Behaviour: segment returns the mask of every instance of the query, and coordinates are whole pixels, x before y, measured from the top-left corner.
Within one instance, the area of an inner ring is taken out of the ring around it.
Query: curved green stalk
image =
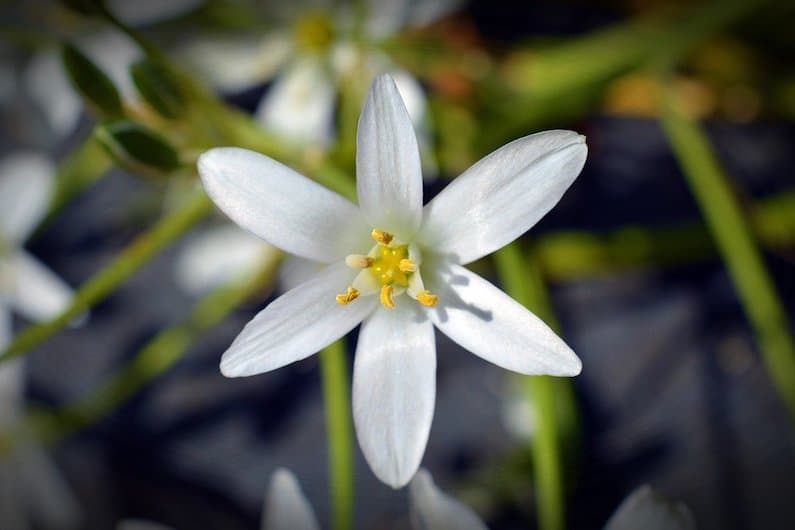
[[[226,316],[254,294],[273,285],[279,260],[271,259],[262,264],[257,270],[216,289],[201,299],[182,322],[159,332],[125,365],[98,388],[77,402],[59,409],[48,411],[40,410],[31,414],[28,423],[32,426],[31,430],[47,443],[54,443],[101,419],[122,405],[150,382],[164,373],[183,357],[191,343],[203,333],[220,323]]]
[[[177,239],[212,211],[212,202],[202,190],[187,198],[181,206],[161,219],[153,228],[136,238],[112,263],[83,284],[75,294],[70,304],[62,313],[52,320],[32,325],[22,331],[0,355],[0,363],[23,354],[49,338],[108,296],[126,280],[161,250]]]
[[[353,441],[347,355],[344,340],[343,338],[329,346],[320,353],[320,360],[326,416],[326,424],[328,444],[329,485],[333,511],[332,526],[333,530],[350,530],[353,526],[354,480]]]
[[[535,481],[538,522],[540,530],[565,530],[565,492],[563,472],[563,455],[564,439],[568,446],[577,437],[577,408],[569,380],[545,376],[524,376],[523,380],[526,398],[536,413],[538,420],[538,428],[531,446]],[[536,311],[537,315],[555,327],[554,316],[538,268],[528,259],[524,259],[517,243],[513,243],[495,253],[495,262],[506,292],[525,306]]]
[[[708,227],[725,261],[745,312],[756,334],[769,375],[789,411],[791,418],[795,422],[795,348],[786,313],[771,277],[765,266],[764,259],[745,219],[741,207],[733,193],[726,175],[701,128],[679,108],[669,87],[662,120],[662,124],[676,158],[705,218]]]

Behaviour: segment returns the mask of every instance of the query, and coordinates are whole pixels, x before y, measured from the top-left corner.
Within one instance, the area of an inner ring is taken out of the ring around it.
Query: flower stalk
[[[795,422],[795,347],[784,308],[761,252],[745,218],[741,207],[732,191],[726,174],[702,129],[679,106],[669,85],[667,89],[662,125],[684,176],[701,210],[711,234],[724,260],[745,312],[756,335],[769,374],[775,387],[788,409],[791,419]]]
[[[55,410],[42,410],[32,413],[28,421],[33,431],[46,443],[53,444],[75,432],[98,421],[118,408],[149,383],[166,372],[182,358],[194,340],[221,322],[233,311],[254,294],[270,288],[275,280],[279,259],[266,260],[257,269],[215,289],[200,300],[182,322],[161,331],[139,350],[136,355],[98,388],[77,402]]]
[[[353,436],[352,429],[351,406],[348,393],[350,386],[348,372],[348,360],[344,339],[340,339],[323,350],[320,354],[320,360],[326,421],[330,496],[332,507],[332,530],[350,530],[353,526],[354,486]]]
[[[522,376],[524,394],[531,408],[535,410],[538,421],[538,430],[532,442],[531,451],[535,478],[537,513],[539,528],[543,530],[565,530],[565,507],[564,452],[577,446],[578,430],[578,415],[576,402],[570,380],[547,376]],[[503,248],[494,255],[497,269],[507,293],[534,312],[555,330],[559,328],[544,285],[540,270],[532,258],[523,256],[517,242]]]
[[[160,251],[183,235],[192,227],[212,211],[212,203],[204,192],[197,192],[185,200],[181,207],[163,217],[154,227],[137,238],[109,265],[86,282],[75,294],[69,306],[58,316],[54,319],[30,326],[17,335],[13,341],[0,355],[0,362],[22,355],[46,340],[115,291],[120,285],[136,272]]]

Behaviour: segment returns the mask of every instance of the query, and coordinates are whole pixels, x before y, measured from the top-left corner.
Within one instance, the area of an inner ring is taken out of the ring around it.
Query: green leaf
[[[97,112],[103,115],[111,117],[123,115],[122,101],[118,91],[109,77],[87,57],[75,47],[69,44],[65,44],[62,49],[62,60],[73,85],[81,94],[87,103]]]
[[[180,164],[178,153],[164,137],[142,125],[129,120],[115,120],[103,123],[95,128],[95,136],[116,160],[122,165],[147,172],[171,172],[178,168]]]
[[[176,119],[183,115],[186,107],[186,101],[178,84],[171,73],[157,63],[144,59],[133,65],[130,70],[133,81],[138,91],[145,101],[162,116],[169,119]]]

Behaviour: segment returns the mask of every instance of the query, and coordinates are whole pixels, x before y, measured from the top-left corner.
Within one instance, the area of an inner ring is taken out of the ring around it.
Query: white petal
[[[688,508],[682,503],[673,503],[667,500],[647,486],[642,486],[625,499],[607,523],[604,530],[634,530],[638,529],[651,530],[694,530],[696,526],[692,515]]]
[[[315,261],[305,259],[294,256],[287,256],[283,261],[279,268],[278,275],[278,285],[280,291],[285,292],[294,288],[306,282],[323,269],[324,265]]]
[[[409,240],[419,227],[422,217],[422,175],[418,144],[410,118],[394,82],[388,75],[381,75],[374,80],[358,123],[356,164],[357,172],[357,188],[360,207],[373,227],[396,233],[400,239]]]
[[[336,294],[343,293],[357,272],[338,262],[317,274],[312,279],[279,297],[258,314],[244,329],[223,356],[221,363],[221,372],[228,377],[248,376],[273,370],[312,355],[347,333],[362,321],[374,308],[376,301],[375,297],[362,297],[346,305],[336,304]]]
[[[10,269],[10,289],[0,292],[0,296],[6,297],[10,305],[20,313],[30,319],[36,321],[49,319],[56,316],[66,309],[71,300],[73,293],[70,287],[36,259],[24,251],[20,250],[8,258],[7,265]]]
[[[65,72],[59,55],[54,51],[46,51],[35,54],[23,72],[23,82],[27,93],[35,104],[42,110],[50,128],[60,137],[64,137],[74,131],[78,124],[82,108],[82,101],[73,88]]]
[[[486,526],[470,508],[442,491],[436,486],[430,473],[424,469],[420,469],[409,485],[409,500],[411,508],[412,522],[415,530],[487,530]]]
[[[260,104],[256,112],[257,118],[266,129],[289,140],[297,143],[325,147],[329,144],[333,133],[333,117],[335,98],[335,88],[330,79],[330,73],[326,71],[323,65],[317,58],[312,57],[298,61],[289,67],[276,81]]]
[[[193,11],[203,4],[206,0],[137,0],[133,2],[126,0],[108,0],[107,5],[111,12],[124,22],[130,25],[145,25],[164,21],[184,15]]]
[[[212,148],[199,158],[198,167],[205,189],[218,207],[240,226],[289,253],[317,261],[329,263],[343,259],[348,254],[369,248],[368,236],[369,231],[358,209],[344,198],[266,156],[243,148]]]
[[[213,227],[188,240],[182,252],[177,259],[175,267],[175,279],[183,290],[195,296],[201,295],[225,284],[240,276],[253,271],[255,267],[275,259],[280,254],[277,249],[231,223]]]
[[[279,469],[274,472],[266,498],[263,514],[262,530],[320,530],[311,506],[301,489],[299,484],[293,473],[285,469]]]
[[[499,289],[479,276],[458,265],[449,265],[449,269],[431,279],[426,277],[425,281],[439,298],[439,305],[428,312],[435,325],[444,333],[461,346],[490,362],[509,370],[530,375],[576,376],[581,370],[581,362],[571,349],[540,319]]]
[[[463,3],[463,0],[419,0],[413,2],[408,22],[408,26],[413,27],[420,27],[430,24],[459,9]]]
[[[192,71],[222,92],[238,92],[271,78],[283,64],[293,49],[293,43],[285,33],[277,32],[263,39],[261,35],[239,35],[219,37],[198,37],[177,51],[177,57],[189,66]]]
[[[38,522],[47,528],[74,528],[81,521],[82,513],[79,504],[70,486],[51,458],[42,447],[33,441],[29,441],[26,446],[20,448],[13,458],[19,458],[19,466],[20,482],[26,493],[25,499],[30,511]]]
[[[363,324],[359,335],[354,364],[353,385],[353,410],[357,436],[363,453],[374,473],[379,479],[394,488],[402,487],[409,481],[418,468],[426,447],[434,410],[436,357],[433,326],[421,312],[416,310],[418,305],[406,296],[396,299],[397,307],[391,310],[380,308]]]
[[[119,523],[116,528],[118,530],[172,530],[172,528],[158,523],[137,519],[128,519]]]
[[[7,244],[19,244],[23,243],[45,215],[51,200],[54,188],[55,165],[45,156],[34,152],[20,152],[6,157],[0,161],[0,256],[4,239]]]
[[[429,133],[429,127],[430,117],[427,112],[427,99],[424,90],[418,81],[408,72],[404,70],[393,70],[389,73],[394,79],[414,126],[421,155],[422,162],[423,180],[427,183],[434,181],[438,173],[438,167]]]
[[[582,169],[587,153],[584,137],[570,131],[548,131],[525,137],[510,143],[482,159],[456,179],[425,207],[421,236],[426,245],[441,254],[446,254],[462,264],[469,263],[506,245],[524,233],[548,212],[560,199]]]

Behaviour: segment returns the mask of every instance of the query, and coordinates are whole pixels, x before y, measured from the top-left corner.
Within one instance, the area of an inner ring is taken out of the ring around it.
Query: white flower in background
[[[605,530],[695,530],[696,526],[694,519],[689,509],[681,502],[674,503],[669,501],[646,485],[637,489],[624,500],[608,521]]]
[[[425,140],[426,103],[423,89],[411,74],[395,66],[388,56],[377,47],[379,42],[398,33],[401,29],[426,25],[455,10],[461,0],[367,0],[362,3],[366,18],[361,22],[361,41],[357,41],[356,7],[354,2],[332,2],[328,0],[304,0],[265,4],[269,18],[280,21],[285,29],[276,31],[265,38],[245,36],[206,38],[189,43],[181,52],[188,62],[218,88],[224,91],[238,91],[275,77],[274,84],[258,105],[256,115],[266,128],[290,140],[319,147],[326,147],[333,136],[333,118],[338,85],[358,70],[361,79],[370,79],[382,72],[388,72],[393,76],[415,125],[421,133],[421,144],[428,165],[433,162],[422,144]]]
[[[276,259],[280,251],[267,243],[234,225],[228,223],[209,228],[191,237],[186,241],[182,251],[176,260],[175,271],[175,279],[183,291],[194,296],[204,295],[236,278],[252,272],[258,267],[269,261]]]
[[[18,89],[22,89],[41,113],[56,139],[61,139],[72,133],[77,127],[83,108],[81,97],[74,89],[62,64],[59,48],[53,46],[37,52],[23,69]],[[143,58],[143,53],[131,39],[115,28],[104,27],[91,30],[86,29],[74,39],[73,44],[102,70],[113,82],[125,102],[137,102],[138,95],[129,72],[129,67],[135,62]],[[199,7],[206,0],[137,0],[133,2],[125,0],[110,0],[108,4],[109,9],[127,24],[136,26],[165,21],[187,13]],[[52,10],[51,4],[43,7]]]
[[[46,214],[54,191],[55,168],[49,159],[36,153],[19,153],[0,160],[0,321],[9,321],[11,308],[32,320],[41,320],[53,317],[66,307],[72,295],[71,289],[40,262],[20,247]],[[1,342],[9,337],[0,337]]]
[[[273,370],[314,354],[361,323],[353,374],[353,412],[359,443],[376,476],[393,487],[405,486],[419,466],[428,438],[435,402],[435,353],[434,326],[463,347],[497,365],[523,374],[578,375],[582,363],[564,342],[537,317],[487,281],[463,267],[518,238],[554,206],[584,166],[587,150],[583,137],[571,131],[550,131],[521,138],[492,153],[466,171],[423,208],[419,153],[411,122],[392,79],[385,75],[375,79],[360,117],[357,142],[357,187],[360,207],[264,155],[237,148],[214,148],[201,156],[198,163],[201,179],[212,200],[236,223],[286,252],[327,265],[319,274],[275,300],[251,321],[223,356],[220,369],[227,377],[246,376]]]
[[[419,471],[411,483],[409,492],[412,526],[416,530],[487,530],[485,526],[470,508],[449,496],[437,488],[430,474],[424,469]],[[320,526],[311,505],[303,493],[296,477],[291,471],[282,468],[274,472],[264,502],[261,529],[266,530],[319,530]],[[117,530],[170,530],[167,526],[140,520],[127,520],[118,525]]]
[[[20,153],[0,161],[0,351],[8,345],[12,336],[11,308],[34,320],[51,318],[65,308],[72,294],[68,286],[20,247],[46,213],[53,189],[54,168],[47,158],[33,153]],[[79,521],[80,511],[65,481],[44,450],[32,439],[10,446],[2,437],[13,430],[21,419],[24,406],[25,375],[23,358],[0,363],[0,529],[16,530],[31,528],[33,519],[44,528],[72,528]]]

